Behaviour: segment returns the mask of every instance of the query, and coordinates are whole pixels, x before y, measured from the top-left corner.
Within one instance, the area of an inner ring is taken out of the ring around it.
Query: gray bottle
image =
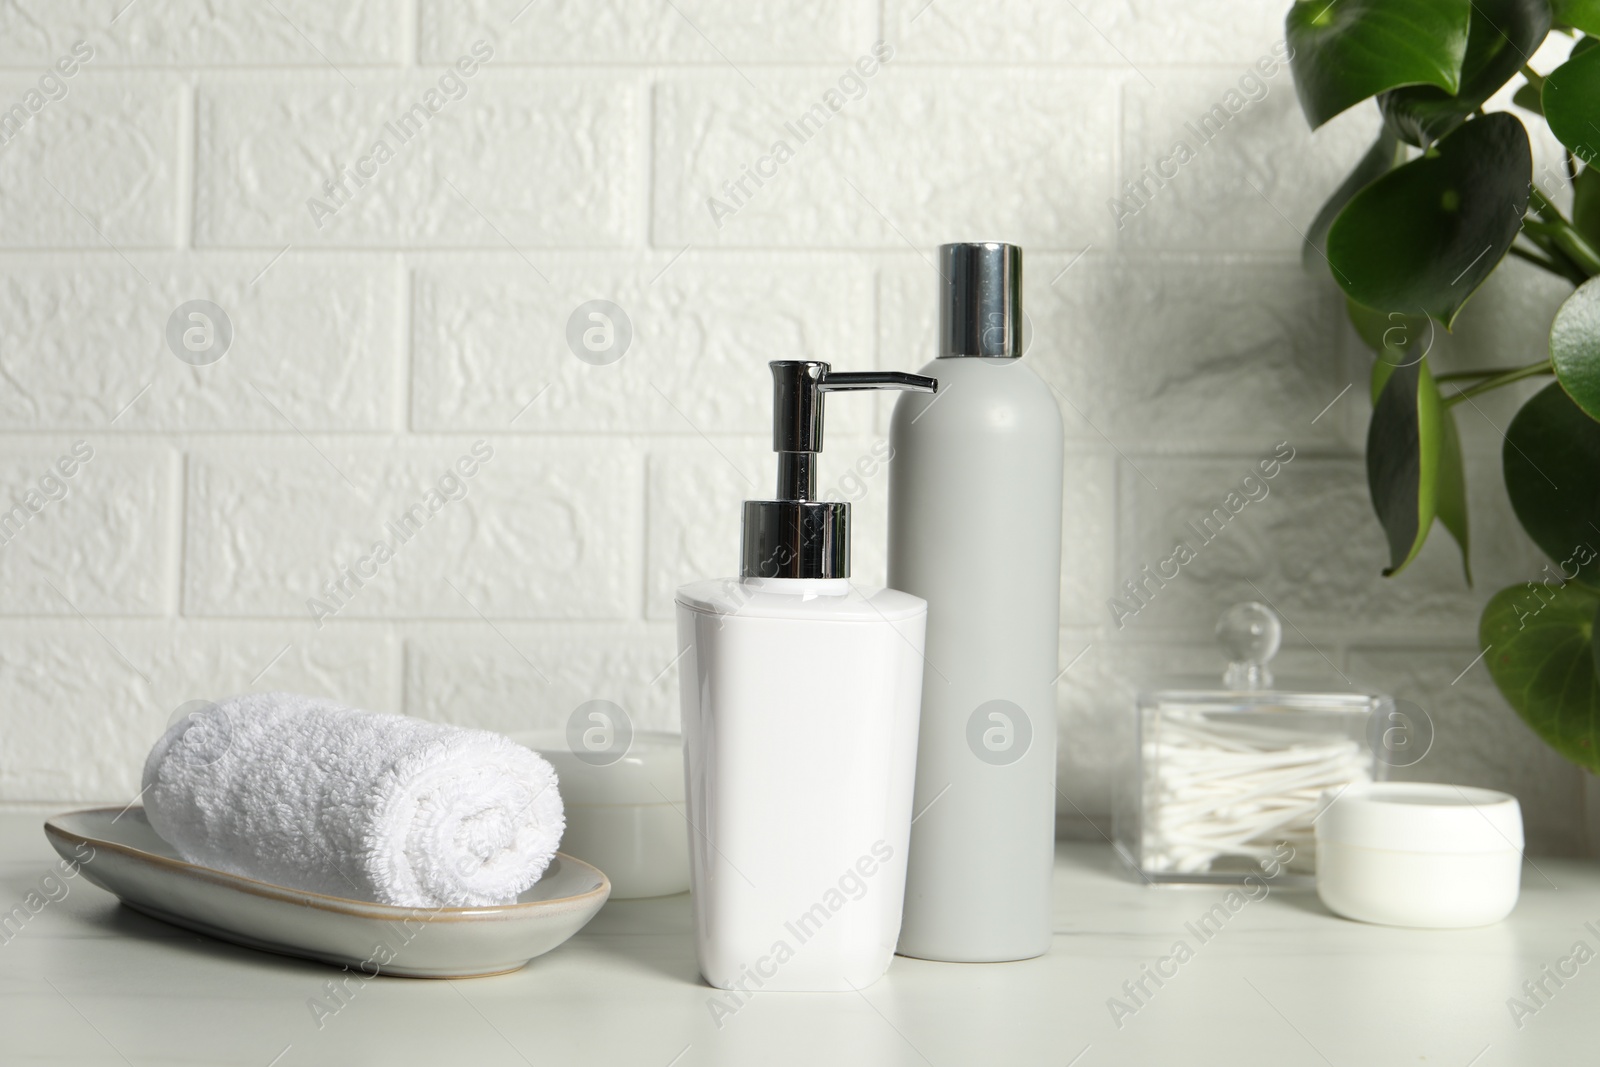
[[[933,960],[986,962],[1034,958],[1050,948],[1055,797],[1056,681],[1058,667],[1063,441],[1060,413],[1049,386],[1022,361],[1021,248],[1004,244],[949,244],[939,248],[940,314],[937,357],[919,372],[939,381],[936,394],[905,394],[896,403],[891,426],[889,585],[928,600],[927,640],[912,832],[899,954]]]

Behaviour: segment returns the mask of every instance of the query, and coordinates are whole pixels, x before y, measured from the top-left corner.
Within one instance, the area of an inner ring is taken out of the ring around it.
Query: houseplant
[[[1339,283],[1356,330],[1375,353],[1371,382],[1374,408],[1367,436],[1367,473],[1374,509],[1389,542],[1388,575],[1398,574],[1417,554],[1436,521],[1458,543],[1469,583],[1466,483],[1453,409],[1488,391],[1532,377],[1554,379],[1523,406],[1504,433],[1503,472],[1513,511],[1534,542],[1552,558],[1543,580],[1503,589],[1488,600],[1478,636],[1491,677],[1513,708],[1552,748],[1592,772],[1600,772],[1600,408],[1600,176],[1600,0],[1298,0],[1286,16],[1286,32],[1300,106],[1313,129],[1366,99],[1375,100],[1383,122],[1374,144],[1322,209],[1307,233],[1305,259]],[[1574,286],[1551,324],[1549,357],[1525,366],[1472,370],[1430,366],[1432,330],[1451,327],[1463,305],[1507,256],[1522,259]],[[1562,165],[1534,175],[1527,122],[1543,122],[1566,149]],[[1552,32],[1573,41],[1566,61],[1541,73],[1530,60]],[[1509,110],[1485,110],[1487,101],[1519,78]]]

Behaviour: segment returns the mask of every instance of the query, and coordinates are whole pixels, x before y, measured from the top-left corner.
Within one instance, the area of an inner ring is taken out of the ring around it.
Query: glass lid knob
[[[1281,643],[1282,627],[1278,615],[1267,605],[1257,602],[1240,602],[1221,613],[1216,628],[1216,635],[1228,656],[1229,664],[1224,676],[1224,684],[1228,689],[1245,690],[1265,688],[1272,684],[1272,674],[1268,664],[1278,651]]]

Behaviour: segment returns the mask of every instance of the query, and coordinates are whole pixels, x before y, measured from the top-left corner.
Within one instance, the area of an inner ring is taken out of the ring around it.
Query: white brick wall
[[[947,239],[1000,238],[1026,246],[1033,364],[1060,392],[1068,438],[1062,650],[1060,763],[1065,830],[1094,834],[1118,777],[1111,725],[1141,680],[1172,670],[1216,671],[1209,625],[1230,601],[1265,594],[1289,616],[1283,674],[1332,676],[1335,669],[1419,702],[1438,726],[1434,753],[1410,774],[1502,786],[1522,795],[1537,847],[1570,853],[1597,839],[1584,777],[1534,740],[1472,663],[1477,609],[1497,586],[1533,575],[1539,557],[1509,520],[1497,473],[1499,436],[1515,397],[1461,412],[1473,469],[1477,588],[1469,590],[1442,535],[1402,580],[1386,581],[1361,469],[1366,361],[1343,323],[1337,291],[1298,266],[1298,235],[1372,128],[1364,113],[1307,134],[1285,69],[1121,225],[1108,204],[1272,52],[1285,0],[1215,0],[1159,9],[1118,0],[834,0],[517,3],[389,0],[210,4],[195,0],[20,0],[0,7],[0,110],[21,101],[80,39],[95,52],[0,148],[0,501],[20,500],[79,441],[94,454],[0,551],[0,805],[129,799],[146,746],[184,701],[265,686],[316,690],[367,706],[510,730],[558,723],[583,700],[614,699],[647,728],[677,722],[671,592],[681,581],[734,569],[739,499],[767,492],[768,358],[823,358],[845,367],[914,368],[927,358],[934,324],[932,246]],[[1126,631],[1117,631],[1105,601],[1281,440],[1298,451],[1279,477]],[[844,477],[884,436],[889,402],[859,397],[834,406],[822,479],[857,498],[857,578],[882,582],[886,474]],[[1468,309],[1450,349],[1479,365],[1534,351],[1558,290],[1513,267]],[[435,517],[334,605],[326,588],[480,441],[494,452]],[[163,336],[174,308],[197,298],[223,307],[235,334],[221,361],[198,368],[173,357]],[[592,298],[618,303],[635,330],[627,355],[608,367],[578,361],[565,344],[568,316]],[[841,104],[813,134],[788,130],[832,88]],[[432,117],[403,142],[384,127],[420,102]],[[849,73],[882,37],[894,56],[855,83]],[[479,40],[494,51],[468,78],[452,72]],[[725,187],[759,164],[772,174],[734,198]],[[394,155],[360,168],[382,136]],[[318,626],[307,599],[338,608]],[[761,164],[782,139],[793,158]]]

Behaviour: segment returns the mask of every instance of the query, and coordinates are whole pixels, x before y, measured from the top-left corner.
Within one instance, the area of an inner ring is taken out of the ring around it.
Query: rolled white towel
[[[564,832],[564,813],[554,770],[542,757],[498,734],[348,708],[330,701],[283,692],[235,696],[185,717],[167,731],[148,755],[143,774],[144,803],[151,827],[191,862],[288,887],[414,908],[508,904],[542,877]]]

